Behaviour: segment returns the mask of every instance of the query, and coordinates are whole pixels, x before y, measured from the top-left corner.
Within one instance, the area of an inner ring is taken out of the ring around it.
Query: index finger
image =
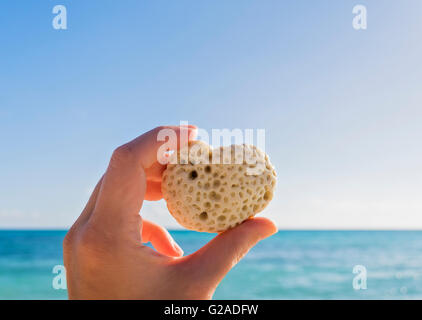
[[[154,129],[140,136],[126,144],[116,149],[113,154],[103,180],[92,217],[97,223],[101,223],[103,227],[110,227],[114,229],[120,226],[129,224],[136,227],[139,232],[139,218],[139,213],[145,196],[146,188],[146,169],[157,163],[164,150],[175,150],[186,144],[195,137],[196,131],[196,126],[162,126]],[[169,139],[164,139],[166,135]]]

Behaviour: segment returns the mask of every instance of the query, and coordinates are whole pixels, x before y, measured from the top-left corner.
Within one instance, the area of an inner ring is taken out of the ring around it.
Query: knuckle
[[[129,144],[125,144],[115,149],[112,155],[111,160],[114,164],[116,162],[118,163],[130,161],[132,158],[133,160],[133,151]]]
[[[152,130],[155,131],[157,133],[158,133],[163,130],[168,129],[166,126],[158,126],[154,129]]]
[[[160,132],[163,132],[164,130],[168,130],[170,129],[166,126],[157,126],[157,127],[152,130],[152,131],[157,138],[158,139]]]
[[[98,241],[96,240],[97,236],[89,229],[88,230],[84,230],[79,237],[77,242],[78,250],[86,250],[91,251],[97,247],[97,243]]]
[[[98,231],[95,226],[90,225],[86,225],[81,233],[80,233],[76,242],[77,250],[80,255],[87,256],[91,258],[96,258],[94,257],[105,255],[103,254],[107,252],[111,252],[113,248],[112,241],[105,236],[103,232]]]
[[[74,224],[68,231],[65,236],[63,240],[63,249],[66,253],[67,252],[71,251],[72,248],[74,243],[76,233],[75,226]]]
[[[73,240],[73,236],[72,236],[69,231],[64,238],[63,243],[63,250],[66,252],[70,251],[70,250],[72,246]]]

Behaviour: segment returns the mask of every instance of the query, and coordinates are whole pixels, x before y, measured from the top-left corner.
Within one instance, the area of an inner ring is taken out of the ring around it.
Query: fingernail
[[[268,222],[272,225],[270,230],[268,236],[271,236],[277,233],[278,232],[278,228],[274,221],[268,218],[266,218]]]
[[[179,252],[179,256],[183,256],[184,252],[179,245],[175,242],[173,242],[173,247],[178,254]]]

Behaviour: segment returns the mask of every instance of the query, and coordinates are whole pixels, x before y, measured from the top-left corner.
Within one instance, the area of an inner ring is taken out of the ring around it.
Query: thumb
[[[240,260],[250,249],[260,241],[272,235],[277,232],[277,227],[270,219],[262,218],[254,218],[247,220],[235,228],[228,230],[218,235],[206,245],[196,252],[186,258],[191,270],[190,276],[196,278],[192,281],[196,280],[213,288],[216,287],[223,278]]]

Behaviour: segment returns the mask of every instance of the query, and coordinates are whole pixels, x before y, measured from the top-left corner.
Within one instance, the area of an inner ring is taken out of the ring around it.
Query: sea
[[[214,299],[422,299],[422,231],[279,231],[277,234],[259,243],[227,275],[218,287],[214,295]],[[2,230],[0,234],[0,299],[67,299],[67,291],[63,284],[57,287],[57,279],[62,263],[62,243],[66,230]],[[210,240],[215,235],[186,231],[169,231],[187,254],[194,252]]]

